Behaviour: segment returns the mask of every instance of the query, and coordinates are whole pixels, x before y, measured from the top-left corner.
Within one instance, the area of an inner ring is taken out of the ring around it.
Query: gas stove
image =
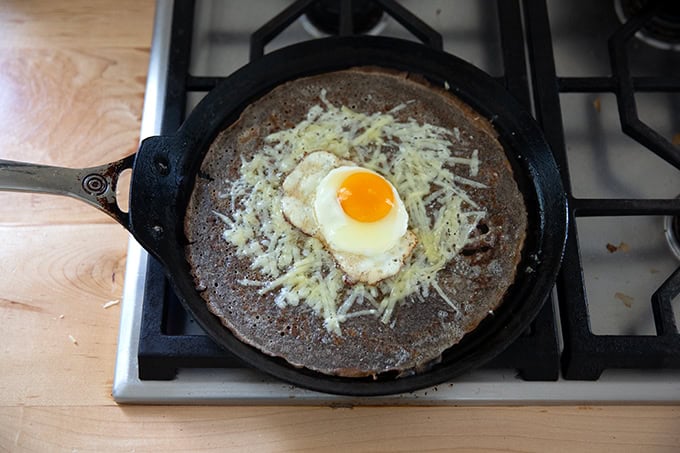
[[[680,94],[679,10],[671,2],[648,2],[633,0],[593,1],[500,0],[496,2],[389,0],[358,2],[318,0],[249,2],[221,0],[158,1],[141,132],[142,137],[172,133],[201,98],[216,84],[249,61],[281,47],[333,33],[367,33],[418,41],[463,58],[496,78],[534,114],[554,152],[570,202],[570,228],[564,261],[554,292],[529,330],[489,365],[443,384],[411,393],[373,398],[355,398],[319,393],[291,386],[247,367],[211,341],[181,307],[157,263],[132,238],[129,245],[113,396],[118,403],[228,404],[530,404],[598,402],[680,403],[680,336],[676,328],[680,317],[680,177]],[[346,14],[353,2],[357,15]]]

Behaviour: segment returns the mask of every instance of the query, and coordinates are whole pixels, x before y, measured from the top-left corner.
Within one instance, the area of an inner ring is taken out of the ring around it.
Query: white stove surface
[[[356,398],[324,394],[297,388],[250,369],[181,370],[173,381],[141,381],[138,377],[137,355],[147,254],[132,238],[129,245],[113,396],[118,403],[201,404],[316,404],[340,405],[485,404],[680,403],[680,370],[606,370],[598,381],[527,382],[517,377],[515,370],[479,370],[438,386],[411,393],[386,397]],[[592,331],[596,334],[655,335],[650,295],[680,264],[665,240],[663,216],[618,218],[577,218]],[[671,198],[680,194],[678,171],[621,133],[615,97],[611,94],[561,94],[561,98],[573,193],[578,198]],[[249,34],[290,3],[285,1],[250,2],[245,9],[242,1],[198,0],[191,69],[193,76],[227,75],[248,62]],[[614,8],[605,2],[553,2],[549,3],[558,76],[609,76],[606,38],[616,26]],[[458,55],[495,76],[502,75],[496,11],[472,0],[458,2],[405,0],[400,2],[440,32],[444,39],[444,50]],[[172,11],[172,1],[158,1],[142,125],[141,138],[159,134],[164,90]],[[636,96],[641,117],[668,139],[680,131],[677,121],[680,95],[642,93]],[[680,66],[680,53],[669,53],[636,41],[629,46],[634,75],[648,75],[646,70],[660,64],[673,75]],[[267,52],[311,37],[299,20],[267,47]],[[412,39],[397,23],[387,18],[383,34]],[[673,301],[677,321],[680,325],[680,296]],[[580,21],[572,15],[582,7],[587,11]],[[614,254],[607,248],[608,244],[620,247]],[[493,44],[480,44],[481,35]],[[200,99],[189,98],[189,107]]]

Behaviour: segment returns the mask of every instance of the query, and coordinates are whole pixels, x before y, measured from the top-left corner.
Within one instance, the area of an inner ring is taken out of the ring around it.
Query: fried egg
[[[317,151],[306,156],[284,180],[283,187],[282,210],[288,221],[306,234],[317,238],[322,241],[339,266],[351,281],[374,284],[397,273],[417,243],[414,233],[408,230],[408,214],[398,193],[392,184],[379,174],[324,151]]]

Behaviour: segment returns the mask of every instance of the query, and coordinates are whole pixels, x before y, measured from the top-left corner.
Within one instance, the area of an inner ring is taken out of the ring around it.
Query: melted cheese
[[[483,184],[471,179],[477,176],[480,162],[477,149],[469,156],[454,156],[455,146],[462,141],[457,127],[453,131],[411,119],[405,123],[398,121],[390,114],[408,108],[413,101],[400,105],[386,113],[365,114],[328,102],[325,90],[320,93],[321,104],[310,108],[305,119],[292,128],[266,136],[264,147],[250,161],[242,160],[239,177],[221,194],[230,201],[232,216],[216,213],[225,224],[223,238],[237,249],[238,253],[249,258],[260,280],[244,279],[239,284],[259,287],[259,294],[275,293],[274,302],[280,306],[306,304],[322,318],[327,329],[341,336],[341,322],[356,316],[379,316],[383,322],[388,323],[398,303],[409,298],[422,301],[433,291],[447,304],[457,311],[456,300],[438,284],[437,275],[469,240],[469,235],[486,213],[467,194],[465,187],[484,188]],[[410,227],[418,237],[418,244],[400,272],[374,286],[365,284],[345,285],[342,273],[319,240],[306,236],[287,222],[281,212],[282,183],[285,177],[306,154],[318,150],[324,150],[380,173],[394,185],[402,197],[410,218]]]

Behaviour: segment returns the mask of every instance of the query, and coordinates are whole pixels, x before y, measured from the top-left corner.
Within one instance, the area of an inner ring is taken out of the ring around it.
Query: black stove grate
[[[537,119],[541,125],[561,170],[569,201],[569,229],[564,259],[557,283],[564,347],[562,358],[562,369],[565,379],[596,380],[606,368],[680,368],[680,342],[671,302],[680,292],[680,269],[676,270],[650,298],[653,309],[657,335],[596,335],[591,331],[575,219],[579,217],[655,215],[680,215],[680,200],[594,199],[575,198],[572,194],[568,167],[559,96],[560,92],[614,92],[617,97],[623,131],[677,167],[680,162],[680,151],[638,119],[634,96],[636,90],[668,92],[680,90],[680,77],[661,78],[657,77],[633,78],[628,70],[625,44],[650,17],[650,10],[643,11],[640,17],[633,17],[616,32],[609,41],[613,75],[609,77],[577,78],[558,78],[555,69],[547,7],[544,0],[526,0],[525,12]]]
[[[504,73],[498,80],[526,107],[533,108],[563,172],[563,180],[570,202],[570,228],[564,264],[557,285],[565,351],[561,355],[563,375],[575,379],[596,379],[603,369],[614,367],[680,367],[680,342],[670,301],[680,292],[680,269],[652,297],[658,336],[602,336],[592,334],[589,327],[588,311],[574,220],[579,216],[680,215],[679,200],[625,200],[575,199],[571,193],[559,97],[560,92],[616,92],[622,111],[635,113],[634,91],[679,91],[680,77],[631,77],[625,70],[625,58],[613,59],[613,67],[624,67],[622,75],[607,77],[578,77],[562,78],[557,76],[552,51],[551,33],[545,0],[496,0]],[[172,292],[159,264],[150,258],[147,274],[138,357],[140,379],[166,380],[174,378],[178,368],[227,368],[244,365],[204,335],[187,335],[179,326],[186,324],[188,315]],[[172,134],[184,119],[188,92],[208,92],[224,78],[191,76],[189,69],[194,12],[194,1],[179,1],[174,4],[173,22],[162,134]],[[487,367],[515,369],[524,380],[556,380],[560,374],[560,352],[552,295],[529,330]],[[251,59],[262,57],[267,43],[319,0],[298,0],[251,36]],[[441,49],[441,36],[393,0],[373,0],[426,45]],[[342,34],[350,34],[352,20],[348,13],[351,1],[342,0],[339,29]],[[677,160],[677,151],[662,144],[660,154]],[[613,55],[625,48],[625,40],[632,35],[629,30],[622,44],[613,44]]]

